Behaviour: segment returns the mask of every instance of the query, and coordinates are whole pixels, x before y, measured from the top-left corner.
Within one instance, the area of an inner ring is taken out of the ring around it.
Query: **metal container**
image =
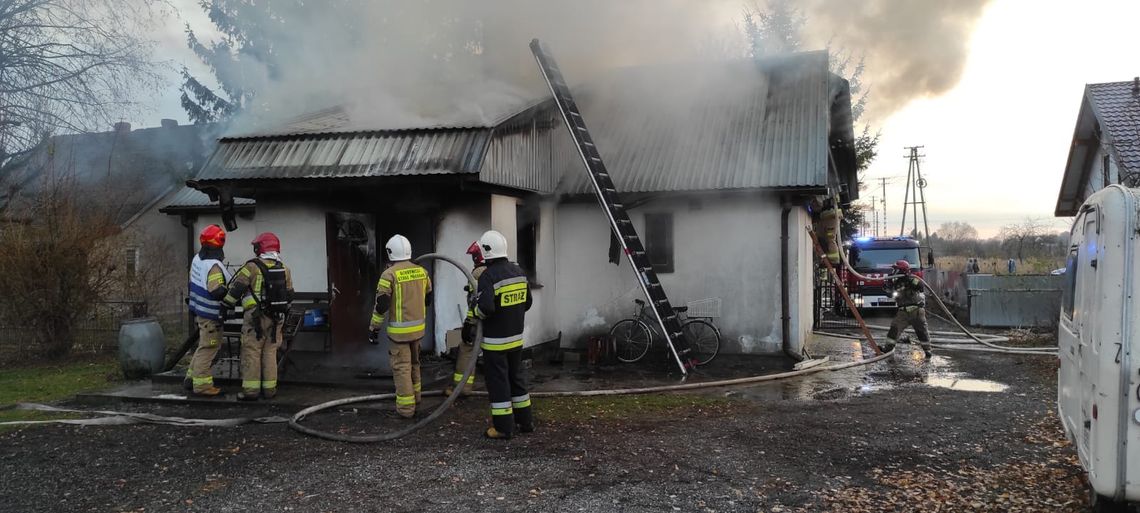
[[[121,324],[119,338],[119,359],[125,377],[132,379],[142,378],[157,373],[162,372],[165,358],[165,338],[161,327],[156,319],[152,317],[127,320]]]

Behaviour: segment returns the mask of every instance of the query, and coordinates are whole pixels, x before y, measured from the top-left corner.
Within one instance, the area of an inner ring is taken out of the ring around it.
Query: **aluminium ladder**
[[[672,355],[682,374],[686,375],[695,365],[677,313],[669,301],[647,253],[624,206],[620,201],[614,185],[559,68],[551,55],[539,40],[535,39],[529,44],[532,51],[570,132],[572,138],[584,163],[594,189],[595,194],[638,278],[639,283],[653,311],[658,326],[663,334]]]

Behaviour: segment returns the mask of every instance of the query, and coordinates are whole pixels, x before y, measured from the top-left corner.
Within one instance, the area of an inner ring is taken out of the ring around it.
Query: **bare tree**
[[[141,93],[155,89],[159,83],[158,68],[150,59],[152,43],[140,36],[158,19],[156,0],[0,0],[0,182],[54,132],[83,132],[105,127],[136,106]]]
[[[976,240],[978,236],[977,230],[969,224],[964,222],[953,221],[951,222],[945,222],[941,224],[937,231],[937,235],[944,240],[954,242],[960,242]]]
[[[1000,231],[998,236],[1006,248],[1015,254],[1019,262],[1023,263],[1026,250],[1038,243],[1040,238],[1047,233],[1048,225],[1040,218],[1026,218],[1023,222],[1004,226]]]

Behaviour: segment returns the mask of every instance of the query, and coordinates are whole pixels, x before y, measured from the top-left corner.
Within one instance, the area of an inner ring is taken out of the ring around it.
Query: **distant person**
[[[250,260],[235,274],[230,283],[223,304],[228,308],[233,308],[240,302],[244,312],[241,339],[240,368],[243,388],[236,398],[243,401],[255,401],[260,398],[271,399],[276,396],[278,388],[278,351],[283,341],[284,320],[294,294],[290,271],[281,259],[281,242],[275,234],[267,232],[257,236],[251,243],[256,257]]]
[[[972,273],[976,274],[981,272],[980,271],[980,266],[977,258],[973,258],[975,259],[972,259]]]
[[[1016,262],[1013,258],[1009,258],[1007,262],[1007,272],[1012,275],[1016,273],[1017,266]]]
[[[895,272],[885,283],[886,290],[896,298],[898,309],[887,334],[888,342],[881,350],[886,351],[893,350],[897,342],[910,343],[909,337],[899,337],[908,326],[913,327],[924,352],[924,356],[929,359],[932,355],[928,325],[925,309],[925,298],[924,287],[920,279],[912,274],[909,262],[905,260],[899,260],[892,266]]]
[[[964,271],[965,274],[969,274],[973,272],[974,259],[972,258],[967,258]]]

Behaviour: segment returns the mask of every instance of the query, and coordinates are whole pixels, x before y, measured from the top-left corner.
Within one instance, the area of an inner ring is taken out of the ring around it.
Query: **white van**
[[[1077,449],[1081,463],[1088,473],[1093,511],[1118,511],[1127,502],[1140,501],[1140,353],[1132,357],[1133,344],[1138,342],[1137,323],[1140,319],[1133,296],[1140,289],[1136,270],[1140,269],[1137,231],[1140,227],[1140,191],[1114,185],[1094,193],[1083,205],[1073,223],[1059,326],[1059,350],[1058,409],[1067,435]]]

